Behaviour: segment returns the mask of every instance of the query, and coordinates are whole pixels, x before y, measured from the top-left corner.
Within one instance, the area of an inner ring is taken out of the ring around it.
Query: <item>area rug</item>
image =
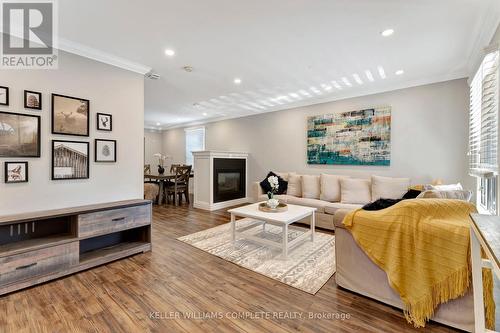
[[[240,266],[261,274],[288,285],[311,294],[317,293],[335,272],[335,236],[316,231],[315,242],[306,239],[290,251],[286,259],[282,255],[281,250],[256,243],[238,236],[236,243],[232,244],[231,239],[230,222],[213,228],[178,238],[181,241]],[[282,228],[268,224],[264,233],[262,226],[256,226],[248,230],[250,234],[278,242],[281,240]],[[290,226],[288,240],[291,241],[309,230],[302,227]],[[237,228],[242,228],[254,222],[252,219],[246,218],[237,221]]]

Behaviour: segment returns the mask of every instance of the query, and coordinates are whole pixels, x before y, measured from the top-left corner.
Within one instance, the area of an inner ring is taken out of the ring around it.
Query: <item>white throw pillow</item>
[[[385,199],[401,199],[408,191],[410,184],[410,178],[396,178],[376,176],[372,176],[371,180],[372,186],[372,202],[382,198]]]
[[[325,201],[334,202],[340,202],[341,198],[340,179],[345,178],[349,178],[349,176],[341,176],[337,175],[321,174],[320,177],[320,199]]]
[[[289,177],[290,174],[293,174],[293,172],[289,173],[287,172],[275,172],[275,174],[283,179],[283,180],[288,181]]]
[[[301,197],[302,195],[302,176],[294,173],[290,173],[289,176],[288,182],[287,195],[295,196],[297,197]]]
[[[429,190],[446,191],[459,191],[463,190],[461,183],[456,183],[458,184],[439,185],[425,185],[425,190]]]
[[[371,185],[370,180],[360,179],[343,178],[340,179],[341,189],[341,203],[358,204],[368,204],[371,200]]]
[[[431,190],[427,190],[418,195],[417,198],[421,199],[422,198],[431,198],[450,199],[454,199],[466,201],[470,202],[470,201],[472,197],[472,192],[467,190],[455,190],[447,191]]]
[[[319,199],[320,195],[320,176],[312,175],[302,175],[302,197],[305,198]]]

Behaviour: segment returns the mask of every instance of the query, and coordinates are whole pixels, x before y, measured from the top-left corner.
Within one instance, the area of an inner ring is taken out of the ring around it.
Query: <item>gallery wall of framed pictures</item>
[[[48,109],[43,103],[43,93],[29,89],[19,90],[14,90],[6,86],[0,86],[0,158],[41,158],[42,154],[41,148],[43,139],[51,142],[51,157],[50,174],[52,180],[90,179],[90,141],[90,122],[91,112],[89,99],[55,93],[51,93],[50,114],[44,114],[43,109]],[[106,138],[95,138],[93,147],[95,163],[117,163],[117,141]],[[4,183],[28,183],[28,161],[4,161]],[[95,116],[96,122],[96,131],[113,132],[112,114],[97,112]],[[11,99],[10,95],[13,91],[22,95],[24,110],[12,110],[10,105]],[[51,133],[42,133],[42,117],[50,117]],[[82,137],[83,141],[59,139],[63,137]]]

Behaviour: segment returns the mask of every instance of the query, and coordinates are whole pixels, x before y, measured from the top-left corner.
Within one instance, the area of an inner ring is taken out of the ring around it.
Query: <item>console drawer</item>
[[[0,286],[6,285],[19,282],[23,280],[67,269],[74,265],[77,265],[79,260],[79,242],[72,242],[65,244],[56,246],[0,258]]]
[[[151,222],[151,205],[141,205],[140,206],[136,206],[102,211],[98,212],[78,215],[78,237],[87,237],[110,233],[145,225],[149,225]]]

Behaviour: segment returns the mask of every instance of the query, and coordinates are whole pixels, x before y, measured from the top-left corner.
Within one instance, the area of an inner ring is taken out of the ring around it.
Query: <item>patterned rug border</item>
[[[188,245],[198,250],[206,253],[213,256],[221,259],[227,262],[236,266],[260,275],[272,280],[310,295],[316,295],[324,286],[336,273],[336,269],[334,267],[332,274],[327,277],[321,284],[318,289],[314,292],[310,292],[284,282],[265,274],[244,266],[228,259],[220,255],[212,253],[191,243],[184,239],[203,234],[210,230],[217,229],[222,229],[228,226],[229,222],[210,228],[209,228],[176,238],[176,240]],[[335,235],[333,235],[316,230],[316,233],[320,233],[324,235],[331,236],[334,243],[335,243]],[[308,230],[308,228],[297,226],[293,226],[293,228],[302,229]],[[328,245],[326,242],[321,248]],[[219,246],[215,246],[215,248]]]

